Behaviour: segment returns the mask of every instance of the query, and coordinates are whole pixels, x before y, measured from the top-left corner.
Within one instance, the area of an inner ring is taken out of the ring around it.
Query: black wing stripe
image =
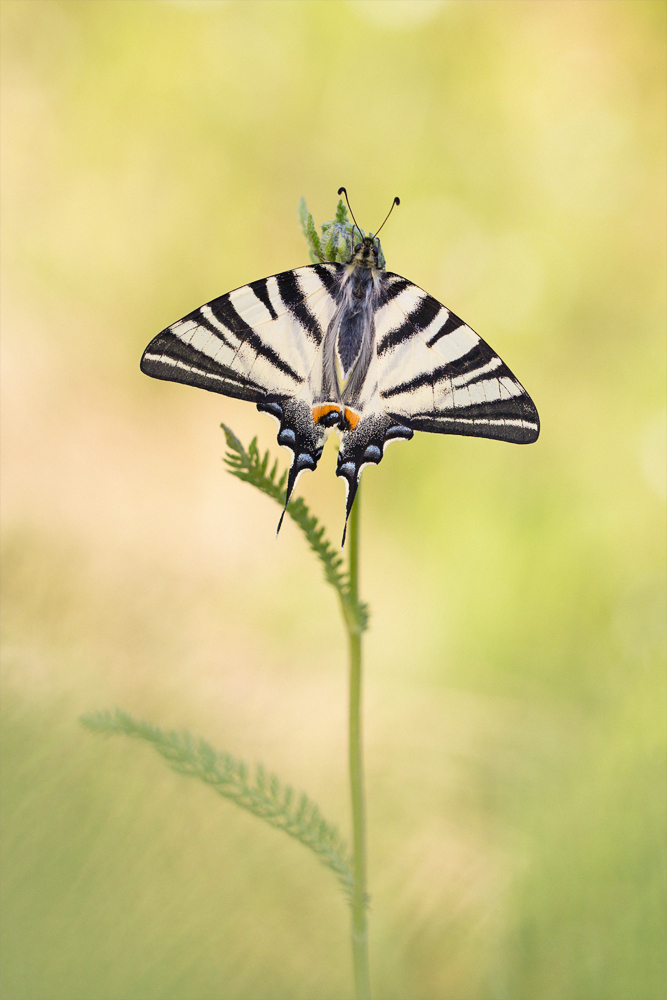
[[[229,328],[239,340],[241,346],[246,344],[252,348],[255,353],[268,361],[276,368],[283,373],[294,379],[297,383],[302,381],[301,377],[273,348],[266,344],[242,318],[227,295],[226,296],[212,302],[208,306],[215,317],[221,324]],[[224,304],[224,311],[216,312],[216,307],[220,308]]]
[[[458,405],[450,410],[437,413],[427,412],[417,412],[410,415],[410,426],[415,428],[418,424],[430,421],[439,425],[444,421],[455,421],[469,419],[492,424],[501,424],[508,419],[528,419],[533,425],[535,421],[535,412],[530,400],[526,395],[520,395],[515,397],[476,402],[465,405]]]
[[[334,297],[340,280],[335,271],[332,271],[332,265],[327,266],[319,264],[314,266],[314,269],[327,291]],[[339,264],[336,269],[340,269]]]
[[[518,387],[516,380],[509,368],[496,356],[492,356],[491,360],[485,364],[478,370],[468,368],[466,371],[456,372],[452,373],[452,380],[457,386],[464,385],[467,387],[483,381],[497,381],[503,379],[508,379]],[[452,366],[456,364],[455,361]]]
[[[198,327],[203,327],[219,341],[232,350],[236,350],[238,345],[230,340],[220,326],[216,325],[209,320],[204,311],[207,306],[202,306],[168,329],[180,340],[184,339],[180,331],[184,324],[193,323],[197,325],[187,332],[193,332]],[[226,331],[233,335],[233,331],[225,326]]]
[[[277,319],[277,314],[270,300],[267,288],[268,279],[265,278],[251,283],[248,287],[250,287],[258,299],[265,307],[273,320]]]
[[[320,324],[310,311],[306,305],[304,294],[299,285],[297,277],[292,270],[276,275],[279,293],[284,304],[291,314],[301,325],[310,339],[319,346],[321,342],[323,334]]]
[[[377,353],[379,357],[391,349],[411,338],[414,334],[429,326],[440,312],[448,312],[445,308],[433,298],[424,293],[424,297],[420,299],[417,305],[410,313],[406,315],[404,321],[396,328],[388,332],[378,344]]]
[[[255,401],[266,396],[266,390],[253,379],[236,373],[187,343],[167,329],[154,340],[142,357],[141,370],[153,377],[191,384],[244,399]]]
[[[440,433],[451,433],[459,435],[492,438],[523,444],[535,442],[539,434],[539,418],[530,398],[526,394],[510,399],[473,404],[469,406],[457,407],[448,414],[418,413],[411,415],[409,423],[413,430]]]
[[[302,382],[302,377],[274,350],[263,342],[261,338],[257,336],[251,328],[248,328],[249,332],[244,339],[244,342],[250,345],[257,355],[262,357],[269,361],[272,365],[284,374],[289,376],[297,383]]]
[[[465,325],[463,321],[457,316],[453,312],[449,312],[446,320],[442,327],[427,341],[428,347],[432,347],[443,337],[453,332],[460,327]]]
[[[381,391],[381,395],[386,398],[408,392],[412,392],[426,385],[434,385],[439,381],[456,379],[473,372],[475,377],[465,382],[467,384],[489,378],[495,381],[500,376],[507,375],[514,379],[511,373],[502,362],[483,341],[479,341],[463,356],[399,384]],[[498,366],[493,368],[492,375],[489,371],[488,364],[496,358]]]
[[[411,284],[408,280],[398,275],[390,274],[385,274],[385,278],[388,279],[383,289],[381,304],[383,305],[395,298]]]
[[[429,326],[440,312],[446,312],[446,309],[431,296],[425,295],[414,309],[406,316],[406,322],[412,325],[414,329],[420,331]]]

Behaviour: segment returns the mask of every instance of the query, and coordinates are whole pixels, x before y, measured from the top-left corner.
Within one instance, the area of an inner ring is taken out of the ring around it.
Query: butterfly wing
[[[539,433],[539,419],[535,405],[523,387],[497,354],[462,320],[422,289],[397,275],[387,273],[386,302],[376,314],[376,347],[378,362],[378,389],[383,408],[388,415],[415,430],[486,437],[522,444],[535,442]]]
[[[385,272],[375,315],[375,353],[363,389],[355,403],[360,416],[357,426],[342,430],[337,472],[347,482],[347,513],[349,517],[362,469],[368,464],[379,464],[386,445],[391,440],[412,438],[414,431],[473,435],[520,443],[535,442],[539,433],[539,418],[534,403],[506,365],[478,335],[452,312],[420,288],[399,275]]]
[[[198,308],[157,335],[146,348],[141,361],[141,371],[150,376],[195,386],[226,395],[255,402],[259,409],[274,416],[280,424],[278,442],[293,451],[293,458],[288,481],[288,500],[301,471],[316,468],[328,430],[313,421],[309,376],[317,362],[325,333],[335,310],[334,294],[341,265],[327,263],[307,266],[264,278],[236,289]]]
[[[180,382],[256,403],[259,410],[270,413],[279,423],[278,441],[293,454],[287,485],[288,500],[302,471],[316,468],[330,425],[314,412],[331,409],[345,415],[336,428],[341,438],[337,472],[348,484],[346,513],[349,517],[363,466],[379,463],[389,440],[412,438],[415,430],[480,436],[530,444],[539,435],[539,419],[534,404],[516,378],[493,350],[453,313],[409,280],[383,270],[372,313],[374,350],[359,382],[338,407],[324,389],[322,347],[340,303],[345,266],[326,262],[280,273],[241,287],[202,306],[160,333],[146,348],[140,369],[152,377]]]
[[[293,397],[297,394],[311,370],[334,307],[330,289],[340,265],[318,264],[280,273],[238,288],[198,308],[157,335],[146,348],[141,361],[141,370],[152,377],[179,382],[258,403]]]

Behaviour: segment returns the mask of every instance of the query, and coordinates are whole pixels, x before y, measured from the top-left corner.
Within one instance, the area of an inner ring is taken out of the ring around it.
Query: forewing
[[[153,377],[179,382],[258,403],[292,398],[299,392],[313,365],[335,307],[331,293],[341,264],[316,264],[280,273],[240,287],[202,306],[158,334],[147,347],[141,360],[141,371]]]
[[[494,438],[517,443],[530,443],[538,439],[539,418],[534,404],[525,390],[497,354],[462,320],[423,290],[398,275],[386,273],[385,302],[375,315],[379,398],[387,415],[416,430]]]

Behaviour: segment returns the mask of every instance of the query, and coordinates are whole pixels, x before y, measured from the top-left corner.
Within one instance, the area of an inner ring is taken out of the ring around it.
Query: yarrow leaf
[[[113,713],[104,711],[83,716],[81,720],[88,729],[108,735],[121,734],[149,742],[177,773],[200,779],[221,795],[302,843],[317,855],[320,861],[333,871],[347,892],[351,891],[353,877],[346,846],[336,827],[322,817],[318,808],[304,793],[299,796],[297,808],[293,806],[294,794],[290,786],[282,786],[276,774],[267,774],[261,764],[256,766],[253,780],[247,764],[228,753],[217,751],[206,741],[197,739],[187,732],[166,731],[137,719],[117,708]]]

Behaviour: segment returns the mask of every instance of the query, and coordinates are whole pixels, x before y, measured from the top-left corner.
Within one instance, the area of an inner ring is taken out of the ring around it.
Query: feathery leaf
[[[335,589],[338,594],[345,617],[355,631],[365,631],[368,623],[368,610],[367,605],[354,599],[349,584],[349,576],[339,552],[326,537],[324,528],[310,512],[302,497],[290,500],[285,510],[303,532],[310,547],[322,564],[326,581]],[[286,473],[276,482],[276,464],[268,474],[269,451],[262,458],[257,447],[257,438],[253,439],[247,450],[229,427],[221,424],[226,437],[228,450],[224,460],[230,473],[240,479],[251,484],[284,507],[286,498],[285,485]]]
[[[88,729],[108,735],[121,734],[147,741],[179,773],[200,779],[221,795],[291,836],[312,850],[324,864],[334,872],[347,892],[351,890],[353,878],[350,862],[346,854],[346,846],[336,827],[323,819],[317,806],[302,793],[295,809],[293,790],[288,786],[283,787],[275,773],[267,774],[261,764],[256,767],[254,781],[249,778],[250,770],[247,764],[228,753],[215,751],[206,741],[197,739],[187,732],[164,731],[141,720],[136,720],[124,711],[117,709],[113,712],[104,711],[83,716],[81,720]]]

